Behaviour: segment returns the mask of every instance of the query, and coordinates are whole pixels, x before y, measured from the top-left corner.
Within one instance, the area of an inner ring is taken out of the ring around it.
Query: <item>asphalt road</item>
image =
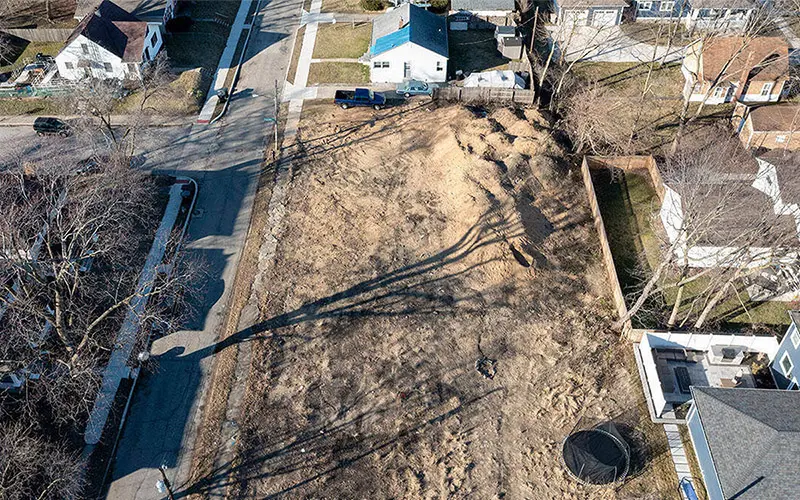
[[[191,176],[199,182],[199,195],[196,213],[189,226],[187,251],[205,265],[204,282],[196,284],[203,296],[187,329],[155,341],[151,350],[157,369],[141,377],[117,452],[108,493],[110,499],[153,499],[165,497],[155,489],[160,476],[158,467],[163,464],[168,467],[167,475],[177,489],[184,489],[189,474],[196,428],[213,359],[208,353],[215,342],[222,326],[236,269],[244,244],[265,145],[271,130],[264,119],[273,116],[274,81],[283,83],[290,57],[292,34],[300,21],[301,0],[266,0],[260,11],[260,25],[252,35],[238,84],[226,116],[213,126],[196,125],[183,136],[178,132],[162,145],[146,152],[149,167],[165,173]]]

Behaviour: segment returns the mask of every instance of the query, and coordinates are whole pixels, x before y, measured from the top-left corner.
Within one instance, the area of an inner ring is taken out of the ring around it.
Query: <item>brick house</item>
[[[701,39],[688,46],[681,70],[685,80],[684,97],[694,102],[702,101],[708,96],[704,103],[712,105],[733,102],[755,103],[760,102],[775,102],[780,99],[788,76],[789,65],[788,56],[789,46],[783,39],[778,37],[766,37],[748,38],[735,36],[713,38],[704,44]]]
[[[800,104],[784,104],[753,107],[737,104],[732,118],[732,122],[742,143],[749,149],[777,149],[796,150],[800,149]]]

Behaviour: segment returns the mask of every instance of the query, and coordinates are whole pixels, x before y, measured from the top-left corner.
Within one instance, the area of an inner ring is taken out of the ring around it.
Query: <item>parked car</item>
[[[414,95],[427,95],[431,96],[438,85],[414,80],[407,80],[397,85],[396,92],[408,98]]]
[[[337,90],[335,93],[334,103],[340,105],[344,110],[350,107],[365,106],[372,107],[376,110],[382,109],[386,104],[386,97],[381,93],[377,93],[365,88],[358,88],[353,91],[347,90]]]
[[[38,135],[54,135],[56,134],[63,137],[68,137],[71,133],[71,128],[67,123],[57,118],[51,117],[37,117],[34,122],[33,127],[37,134]]]

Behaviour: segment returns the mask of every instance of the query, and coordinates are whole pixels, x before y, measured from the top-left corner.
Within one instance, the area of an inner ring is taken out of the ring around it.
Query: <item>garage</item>
[[[566,26],[586,26],[588,23],[588,10],[584,9],[580,10],[564,10],[563,17],[563,21]]]
[[[618,12],[617,10],[594,10],[592,18],[592,26],[611,26],[617,24]]]

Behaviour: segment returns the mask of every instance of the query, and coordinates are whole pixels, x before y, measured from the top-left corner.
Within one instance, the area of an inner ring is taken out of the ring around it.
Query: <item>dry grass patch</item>
[[[358,63],[330,62],[320,62],[310,64],[308,83],[309,85],[318,84],[332,84],[336,83],[347,84],[360,84],[369,82],[369,70],[368,66]]]
[[[301,51],[305,32],[305,26],[302,26],[296,31],[294,44],[292,54],[292,56],[287,74],[287,82],[294,84]]]
[[[339,23],[335,24],[323,24],[319,26],[312,57],[319,59],[348,58],[357,59],[366,53],[369,49],[372,31],[372,23],[358,23],[354,25],[350,23]]]

